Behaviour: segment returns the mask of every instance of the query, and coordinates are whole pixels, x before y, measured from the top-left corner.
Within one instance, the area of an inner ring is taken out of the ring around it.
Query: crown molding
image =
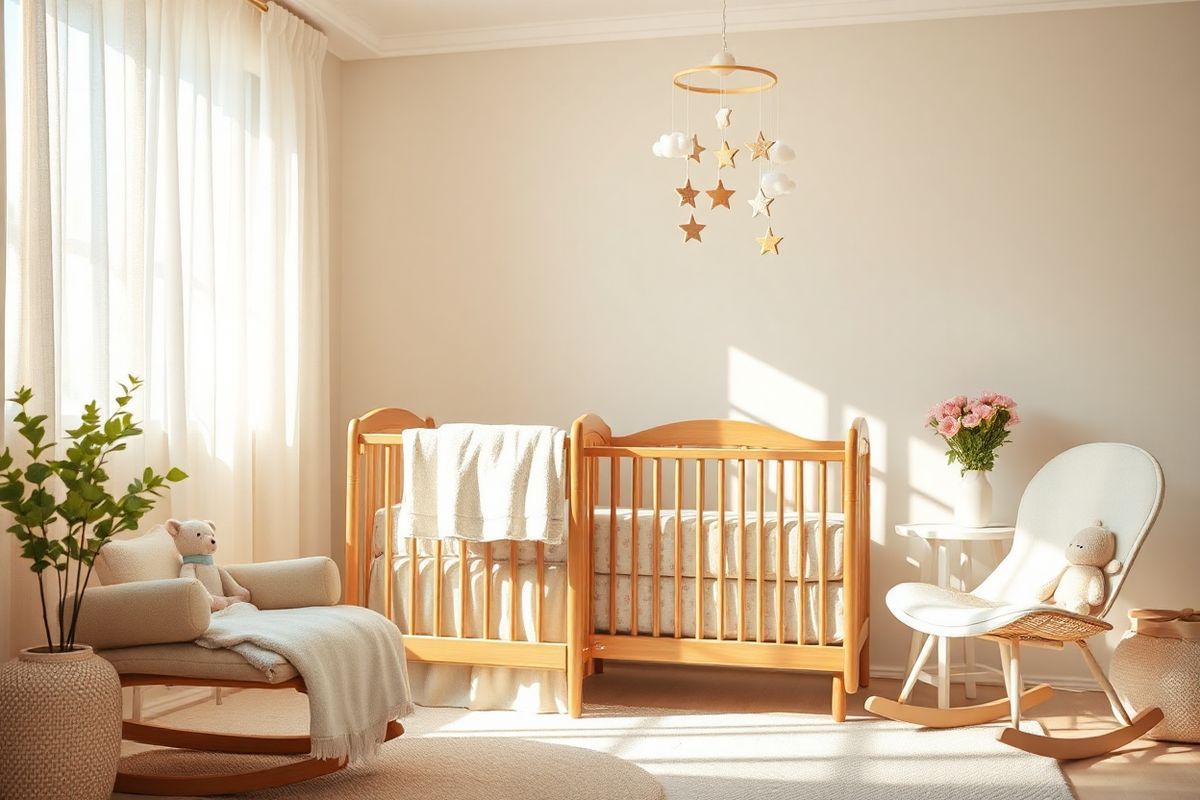
[[[373,29],[370,22],[346,12],[340,0],[294,0],[291,4],[301,9],[320,24],[330,37],[330,49],[342,60],[395,57],[712,34],[720,30],[720,11],[711,11],[625,16],[490,27],[450,29],[402,34],[381,33]],[[731,8],[728,12],[728,31],[741,32],[1058,11],[1161,4],[1181,0],[812,0],[771,5]]]

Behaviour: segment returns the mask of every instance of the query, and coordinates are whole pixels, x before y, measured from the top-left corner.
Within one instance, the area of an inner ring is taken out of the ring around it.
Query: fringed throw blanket
[[[390,720],[412,713],[412,704],[403,646],[398,628],[377,612],[352,605],[262,611],[252,605],[240,602],[214,614],[207,632],[195,643],[209,649],[232,649],[269,677],[285,660],[294,666],[306,685],[310,706],[311,755],[318,758],[347,758],[352,762],[376,756]]]

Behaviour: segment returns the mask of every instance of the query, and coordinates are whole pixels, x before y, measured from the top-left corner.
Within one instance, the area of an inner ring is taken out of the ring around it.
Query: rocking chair
[[[102,585],[89,590],[78,621],[78,635],[116,668],[122,687],[181,686],[291,690],[307,692],[303,679],[289,662],[269,677],[232,650],[211,650],[193,643],[209,628],[209,594],[197,580],[178,577],[180,558],[170,537],[160,525],[138,538],[108,542],[97,558],[95,571]],[[207,775],[118,772],[114,789],[119,792],[161,796],[203,796],[238,793],[288,785],[335,772],[348,765],[345,759],[308,757],[276,766],[232,774]],[[340,602],[341,582],[336,564],[323,556],[227,567],[238,582],[250,590],[254,604],[263,609],[295,608],[334,605]],[[242,754],[301,755],[311,752],[309,736],[244,735],[180,729],[127,719],[122,723],[123,740],[175,748]],[[383,739],[390,740],[404,733],[400,722],[390,721]]]
[[[1021,499],[1012,549],[995,570],[973,593],[962,592],[922,583],[896,585],[886,596],[887,606],[902,623],[928,636],[896,700],[873,696],[866,701],[867,711],[890,719],[937,728],[982,724],[1010,714],[1012,725],[1001,732],[999,741],[1026,751],[1062,760],[1088,758],[1108,753],[1145,734],[1164,718],[1160,708],[1149,708],[1131,717],[1084,640],[1113,627],[1102,619],[1108,613],[1160,509],[1164,488],[1161,466],[1148,452],[1127,444],[1097,443],[1074,447],[1051,460],[1032,478]],[[1110,702],[1120,726],[1108,732],[1079,738],[1058,738],[1020,730],[1021,713],[1050,698],[1053,689],[1044,684],[1024,690],[1020,667],[1021,646],[1062,649],[1066,642],[1075,645]],[[907,702],[938,637],[987,639],[998,644],[1008,700],[942,709],[914,706]],[[1093,615],[1074,613],[1055,605],[1038,602],[1038,590],[1060,570],[1068,541],[1094,518],[1116,534],[1116,556],[1123,566],[1109,581],[1103,607]]]

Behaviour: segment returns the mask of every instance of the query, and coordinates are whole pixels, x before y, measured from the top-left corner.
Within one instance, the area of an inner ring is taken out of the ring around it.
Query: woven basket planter
[[[1188,609],[1177,611],[1135,609],[1130,611],[1133,626],[1117,646],[1111,662],[1111,679],[1122,700],[1136,711],[1152,707],[1162,708],[1165,720],[1146,734],[1150,739],[1200,743],[1200,614]]]
[[[109,800],[117,771],[121,740],[121,691],[118,675],[110,663],[94,654],[91,647],[82,646],[68,653],[36,652],[45,648],[23,649],[17,658],[0,667],[0,765],[0,797],[27,800]]]

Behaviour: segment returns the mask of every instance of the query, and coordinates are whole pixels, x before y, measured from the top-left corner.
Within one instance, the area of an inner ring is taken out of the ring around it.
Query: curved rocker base
[[[981,704],[941,709],[907,704],[873,695],[865,703],[866,711],[893,720],[931,728],[954,728],[985,723],[1007,716],[1010,712],[1010,704],[1007,697]],[[1047,701],[1054,692],[1048,684],[1040,684],[1022,692],[1020,702],[1022,712]]]
[[[118,772],[114,791],[135,794],[161,796],[205,796],[239,793],[283,786],[308,780],[335,772],[345,767],[345,760],[308,758],[288,764],[237,774],[204,776]],[[281,736],[239,735],[177,729],[157,725],[126,721],[123,725],[123,739],[170,747],[217,752],[284,755],[308,753],[311,748],[308,736]],[[398,721],[389,721],[384,740],[389,741],[403,734],[404,729]]]
[[[1091,736],[1066,738],[1035,734],[1008,727],[998,735],[998,741],[1030,753],[1060,760],[1084,759],[1104,755],[1125,745],[1142,736],[1163,720],[1164,715],[1160,708],[1149,708],[1138,713],[1129,724],[1104,733]]]

